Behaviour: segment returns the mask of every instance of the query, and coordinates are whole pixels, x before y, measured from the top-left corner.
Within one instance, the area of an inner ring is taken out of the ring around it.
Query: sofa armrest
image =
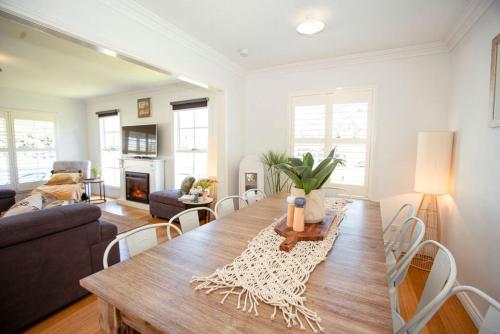
[[[100,219],[99,218],[100,228],[100,240],[102,241],[113,240],[117,235],[118,231],[117,226],[107,221]]]
[[[0,220],[0,247],[6,247],[60,232],[93,222],[97,221],[101,215],[101,211],[99,207],[88,204],[78,203],[80,204],[69,205],[26,213],[13,216],[5,217]]]

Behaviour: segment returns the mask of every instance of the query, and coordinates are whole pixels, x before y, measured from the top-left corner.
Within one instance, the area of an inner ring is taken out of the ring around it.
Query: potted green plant
[[[99,176],[99,167],[97,166],[95,166],[90,169],[91,173],[91,177],[94,179],[97,179]]]
[[[289,160],[286,152],[278,152],[270,150],[261,156],[261,160],[265,167],[267,171],[266,175],[267,189],[268,194],[283,192],[289,192],[291,187],[291,183],[289,179],[284,175],[282,171],[277,169],[277,165],[281,163],[285,163]]]
[[[335,148],[333,148],[326,158],[314,168],[314,159],[311,153],[304,154],[302,159],[296,158],[289,158],[288,162],[277,165],[277,168],[282,171],[290,178],[294,185],[292,188],[292,195],[306,198],[306,204],[304,209],[305,223],[318,223],[323,221],[325,211],[324,196],[324,192],[322,188],[338,165],[344,165],[345,161],[341,159],[334,158],[335,154]]]

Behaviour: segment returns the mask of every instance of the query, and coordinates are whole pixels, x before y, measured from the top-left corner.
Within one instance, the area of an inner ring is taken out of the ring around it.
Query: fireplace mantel
[[[163,190],[165,181],[165,159],[158,158],[150,159],[139,159],[124,157],[120,159],[121,179],[122,185],[125,185],[125,172],[149,173],[149,187],[150,193],[156,191]],[[149,210],[149,205],[132,201],[126,200],[126,191],[125,186],[122,186],[120,193],[120,197],[117,201],[121,204]]]

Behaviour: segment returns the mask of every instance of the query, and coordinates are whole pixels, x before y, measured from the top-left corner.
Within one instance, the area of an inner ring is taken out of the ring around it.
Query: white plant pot
[[[304,209],[305,223],[319,223],[323,221],[325,214],[325,198],[323,189],[317,189],[312,191],[306,196],[303,189],[292,187],[291,194],[296,197],[304,197],[306,200],[306,204]]]

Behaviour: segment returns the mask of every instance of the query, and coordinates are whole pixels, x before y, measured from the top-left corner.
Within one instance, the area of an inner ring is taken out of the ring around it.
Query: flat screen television
[[[157,124],[150,124],[148,125],[122,126],[122,153],[125,155],[143,157],[157,157]]]

